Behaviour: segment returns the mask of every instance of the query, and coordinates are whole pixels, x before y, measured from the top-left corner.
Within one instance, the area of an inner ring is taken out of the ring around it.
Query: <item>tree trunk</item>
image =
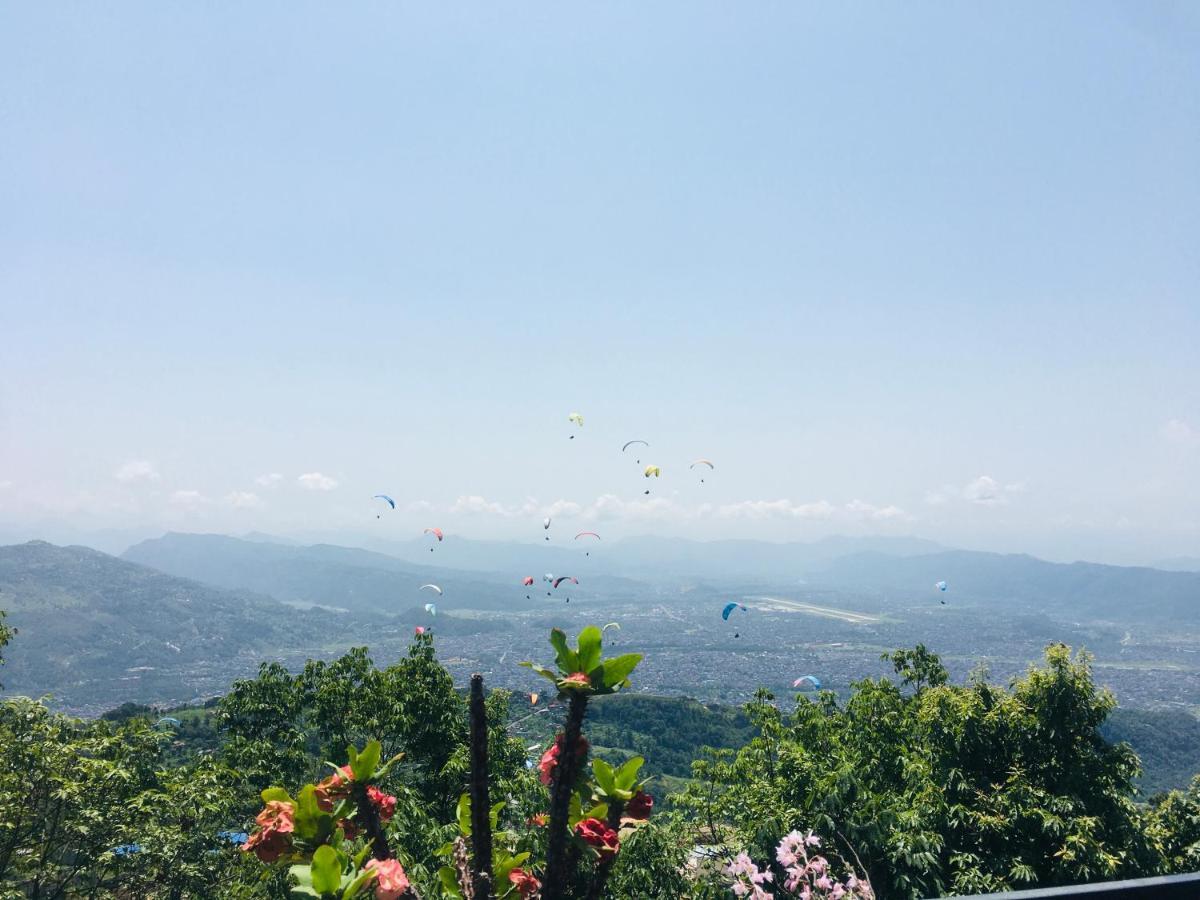
[[[469,721],[470,729],[470,782],[472,845],[472,878],[475,900],[489,900],[492,896],[492,836],[490,820],[490,804],[488,775],[488,734],[482,675],[473,673],[470,684]]]
[[[582,692],[572,692],[568,715],[562,737],[563,742],[555,769],[552,784],[546,875],[542,892],[542,900],[563,900],[567,897],[569,834],[568,827],[570,800],[580,763],[577,752],[588,696]]]

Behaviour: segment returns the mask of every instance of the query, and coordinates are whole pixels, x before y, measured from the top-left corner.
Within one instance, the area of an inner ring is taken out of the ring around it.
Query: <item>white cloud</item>
[[[547,504],[542,504],[535,498],[526,498],[520,505],[506,505],[497,501],[492,501],[479,495],[463,495],[458,497],[448,510],[452,514],[477,514],[492,515],[512,519],[527,517],[536,518],[580,515],[585,510],[580,504],[569,500],[560,499]]]
[[[423,513],[432,512],[434,508],[431,502],[424,500],[419,500],[408,502],[404,508],[407,513]]]
[[[283,479],[282,473],[268,473],[255,478],[255,484],[261,487],[268,488],[272,488],[278,486]]]
[[[1025,493],[1027,489],[1024,482],[1014,482],[1002,484],[990,476],[982,475],[960,488],[950,485],[944,485],[925,494],[924,503],[930,506],[941,506],[954,501],[964,500],[976,504],[986,506],[996,506],[1008,504],[1010,495]]]
[[[774,517],[823,520],[831,518],[837,513],[837,508],[826,500],[797,504],[786,498],[772,501],[758,500],[748,500],[720,506],[716,512],[717,516],[724,518],[753,518],[757,519]]]
[[[169,502],[175,506],[185,508],[195,508],[208,502],[202,493],[196,490],[176,490],[169,497]]]
[[[12,480],[4,480],[0,482],[0,491],[7,490],[14,486]]]
[[[297,480],[300,486],[308,490],[325,491],[333,491],[338,485],[338,481],[319,472],[312,472],[300,475]]]
[[[253,509],[262,507],[262,502],[258,495],[251,492],[234,491],[225,496],[225,502],[232,507],[236,509]]]
[[[132,483],[146,481],[152,482],[160,480],[160,476],[153,464],[146,460],[131,460],[122,465],[114,474],[115,479],[123,483]]]
[[[1200,432],[1183,420],[1174,418],[1165,423],[1161,430],[1162,437],[1170,443],[1189,448],[1200,446]]]
[[[611,494],[606,494],[599,497],[580,512],[583,518],[590,521],[609,520],[658,520],[687,518],[690,514],[668,498],[656,497],[629,501]],[[578,510],[578,504],[572,504],[568,501],[557,501],[565,506],[575,506]],[[574,515],[568,512],[563,515]]]
[[[459,496],[449,510],[450,514],[487,514],[508,517],[512,515],[511,511],[501,503],[487,500],[479,495]]]
[[[963,497],[968,501],[985,505],[1002,503],[1006,502],[1001,485],[988,475],[982,475],[967,484],[963,490]]]
[[[892,505],[879,506],[855,500],[845,505],[846,512],[856,517],[872,521],[906,521],[912,518],[908,513],[898,506]]]

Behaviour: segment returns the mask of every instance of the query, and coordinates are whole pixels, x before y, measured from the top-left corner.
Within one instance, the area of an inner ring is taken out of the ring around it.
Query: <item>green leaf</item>
[[[643,757],[639,756],[634,756],[627,761],[617,770],[615,779],[617,787],[623,790],[631,790],[637,782],[637,776],[640,769],[645,762]]]
[[[626,654],[604,661],[604,680],[606,688],[611,689],[623,684],[642,659],[642,654]]]
[[[286,790],[281,787],[272,787],[262,790],[261,795],[264,804],[274,801],[287,802],[292,803],[292,799]]]
[[[592,759],[592,766],[596,782],[605,795],[611,795],[615,789],[614,778],[614,772],[610,764],[599,758]]]
[[[461,900],[462,896],[462,892],[457,880],[457,874],[454,868],[448,866],[444,866],[439,869],[438,874],[442,889],[446,896],[457,900]]]
[[[498,817],[500,812],[506,804],[506,801],[501,801],[491,806],[489,813],[490,828],[494,831],[498,828]]]
[[[530,669],[540,675],[557,684],[559,677],[557,672],[535,663],[526,661],[519,663],[519,665]]]
[[[315,843],[321,827],[321,818],[324,814],[320,809],[315,796],[315,787],[309,783],[297,795],[294,808],[294,831],[297,837],[310,843]]]
[[[460,832],[465,837],[470,837],[472,833],[471,818],[471,800],[469,794],[465,792],[460,796],[457,806],[457,820]]]
[[[372,740],[366,746],[361,753],[356,754],[351,760],[351,769],[357,782],[364,783],[370,780],[378,767],[382,751],[382,746],[378,740]]]
[[[522,852],[512,856],[502,849],[498,849],[493,852],[493,883],[499,887],[508,884],[508,875],[514,869],[522,865],[530,856],[530,852]]]
[[[356,878],[352,880],[342,893],[342,900],[351,900],[359,895],[363,888],[369,882],[376,877],[376,873],[373,871],[362,871]]]
[[[331,847],[327,845],[321,845],[313,854],[312,867],[312,883],[314,890],[323,895],[337,892],[341,885],[342,873],[337,852]]]
[[[550,634],[550,641],[556,652],[556,663],[561,673],[565,675],[569,675],[580,670],[578,664],[578,654],[570,650],[568,646],[565,633],[560,628],[553,628]]]
[[[587,626],[580,633],[578,639],[578,671],[589,672],[598,666],[601,660],[601,650],[602,634],[601,629],[595,626]]]
[[[434,851],[434,856],[449,856],[453,854],[455,845],[453,841],[448,841]]]

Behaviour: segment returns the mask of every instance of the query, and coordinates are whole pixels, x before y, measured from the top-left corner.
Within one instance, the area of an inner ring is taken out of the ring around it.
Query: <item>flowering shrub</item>
[[[564,735],[559,733],[554,742],[545,752],[538,763],[539,776],[541,783],[547,786],[551,784],[562,751]],[[580,736],[576,745],[577,762],[582,762],[586,757],[589,747],[587,740]]]
[[[487,732],[481,676],[473,676],[471,687],[470,790],[460,796],[457,812],[458,836],[434,851],[444,862],[436,872],[442,896],[467,900],[562,900],[568,897],[600,898],[624,837],[645,824],[655,804],[638,775],[645,760],[635,756],[616,769],[598,757],[588,767],[589,743],[581,732],[588,697],[621,690],[641,657],[633,653],[606,660],[601,657],[601,630],[591,625],[580,633],[577,650],[569,647],[561,630],[551,632],[558,670],[528,664],[555,683],[560,698],[570,701],[566,722],[538,763],[539,780],[548,790],[549,808],[517,820],[547,830],[545,864],[530,859],[540,841],[499,828],[500,816],[508,801],[490,804],[488,785]],[[361,751],[348,747],[349,762],[316,784],[306,785],[294,798],[280,787],[262,792],[264,807],[242,849],[266,863],[288,861],[293,894],[333,900],[417,898],[409,874],[392,854],[383,827],[395,816],[397,800],[376,785],[400,757],[380,766],[381,744],[373,740]],[[592,866],[577,865],[586,858]]]
[[[284,858],[294,862],[288,871],[294,884],[292,894],[346,900],[374,895],[375,900],[398,900],[410,893],[410,882],[400,862],[392,858],[382,828],[395,812],[396,800],[370,782],[383,777],[400,756],[380,766],[381,745],[373,740],[360,753],[352,746],[346,749],[350,762],[319,783],[306,785],[293,799],[283,788],[271,788],[262,792],[264,807],[256,818],[256,826],[241,849],[270,864]],[[362,846],[352,844],[360,835],[367,838]]]
[[[595,850],[597,855],[601,859],[605,859],[615,856],[619,848],[619,839],[616,831],[600,820],[594,817],[580,820],[575,826],[575,834],[586,844]]]
[[[776,861],[783,871],[782,889],[788,894],[772,894],[767,885],[774,882],[775,874],[769,870],[760,870],[745,851],[741,853],[723,870],[732,881],[731,890],[738,897],[760,900],[777,897],[790,896],[805,900],[874,900],[874,894],[869,883],[852,872],[840,881],[833,873],[829,860],[815,852],[822,840],[811,831],[804,833],[793,831],[781,839],[776,849]]]

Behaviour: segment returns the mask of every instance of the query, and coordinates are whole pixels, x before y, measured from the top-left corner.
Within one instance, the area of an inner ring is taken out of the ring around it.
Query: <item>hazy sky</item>
[[[0,528],[14,536],[106,529],[412,533],[434,522],[457,534],[538,539],[542,512],[608,533],[809,538],[831,533],[910,533],[967,546],[1126,562],[1200,551],[1200,13],[1191,3],[689,3],[530,4],[0,4]],[[652,442],[639,458],[664,467],[652,489],[619,445],[634,437]],[[376,521],[376,491],[395,495],[399,511]],[[717,463],[704,485],[686,464],[701,455]],[[587,420],[574,441],[566,416],[577,409]]]

